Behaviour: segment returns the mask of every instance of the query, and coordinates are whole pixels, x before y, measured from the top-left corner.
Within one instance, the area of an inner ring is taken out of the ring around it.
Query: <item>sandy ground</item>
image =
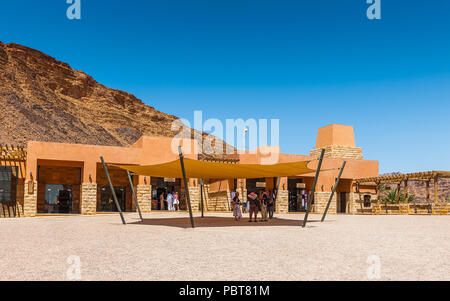
[[[359,216],[331,215],[325,223],[318,222],[320,216],[312,215],[310,224],[303,230],[298,224],[303,215],[279,215],[278,219],[265,223],[248,223],[246,218],[237,223],[227,214],[210,214],[204,219],[196,218],[197,229],[190,229],[188,215],[184,213],[152,213],[144,216],[144,223],[140,222],[136,214],[127,214],[126,219],[130,224],[123,226],[118,215],[55,217],[44,217],[24,219],[0,219],[0,280],[67,280],[67,270],[72,266],[67,263],[68,256],[76,255],[81,259],[81,280],[343,280],[371,280],[368,275],[376,277],[378,271],[381,280],[450,280],[450,216]]]

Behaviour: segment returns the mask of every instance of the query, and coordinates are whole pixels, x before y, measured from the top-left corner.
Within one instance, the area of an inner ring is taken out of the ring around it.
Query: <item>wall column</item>
[[[84,215],[94,215],[96,214],[97,202],[97,183],[82,183],[81,190],[81,214]]]
[[[150,177],[146,177],[138,175],[138,184],[136,187],[136,197],[142,213],[150,213],[152,210],[152,186],[150,185],[151,181]]]
[[[95,215],[97,208],[97,183],[96,179],[97,169],[96,160],[84,162],[83,169],[83,174],[81,188],[81,215]]]
[[[32,217],[36,216],[37,212],[37,195],[38,183],[32,179],[27,179],[25,180],[24,191],[24,216],[27,217]],[[33,191],[29,191],[29,187],[31,190]]]
[[[37,212],[37,206],[38,184],[37,179],[38,181],[37,174],[38,169],[37,162],[37,158],[33,157],[31,152],[27,152],[26,166],[25,169],[26,171],[24,185],[24,206],[23,204],[24,212],[23,216],[27,217],[32,217],[36,216]]]
[[[279,213],[288,213],[289,211],[289,199],[288,182],[288,178],[286,177],[281,177],[280,181],[280,185],[278,188],[278,192],[276,204],[276,212]]]
[[[246,180],[247,179],[237,179],[237,187],[235,188],[238,193],[239,191],[241,202],[246,202],[247,200]]]
[[[428,205],[430,202],[430,180],[427,180],[426,183],[426,201]]]
[[[200,193],[199,180],[197,179],[189,179],[189,194],[191,202],[191,205],[192,211],[200,211]]]

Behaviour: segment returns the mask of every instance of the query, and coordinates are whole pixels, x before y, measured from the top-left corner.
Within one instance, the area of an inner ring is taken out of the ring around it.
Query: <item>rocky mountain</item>
[[[93,78],[82,71],[72,69],[67,63],[61,62],[39,51],[16,44],[4,44],[0,41],[0,143],[19,145],[24,145],[30,140],[89,144],[123,146],[131,145],[144,134],[154,136],[167,136],[171,137],[175,135],[171,130],[171,123],[178,118],[159,111],[145,104],[134,96],[126,92],[109,88],[98,83]]]

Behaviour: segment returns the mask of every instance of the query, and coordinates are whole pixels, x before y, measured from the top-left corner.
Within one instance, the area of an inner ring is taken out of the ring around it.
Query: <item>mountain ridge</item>
[[[128,92],[107,87],[99,83],[91,76],[80,70],[72,69],[69,64],[58,60],[38,50],[14,43],[5,44],[0,41],[0,121],[0,143],[24,145],[31,140],[54,142],[76,143],[119,146],[129,146],[139,139],[143,135],[172,137],[178,133],[171,131],[171,125],[178,117],[157,110]]]

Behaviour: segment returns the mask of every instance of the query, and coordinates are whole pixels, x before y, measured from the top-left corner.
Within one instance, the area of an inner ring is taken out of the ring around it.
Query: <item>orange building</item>
[[[5,161],[0,164],[4,174],[10,175],[0,179],[0,185],[14,187],[17,206],[23,216],[35,216],[39,214],[78,214],[89,215],[116,210],[106,176],[100,161],[101,155],[107,164],[140,165],[148,165],[162,163],[178,159],[178,155],[171,151],[172,138],[143,136],[136,143],[129,147],[118,147],[29,141],[27,145],[26,159]],[[330,213],[341,213],[356,214],[376,201],[376,193],[373,186],[358,186],[358,193],[355,184],[358,178],[378,177],[378,161],[363,160],[362,148],[356,148],[353,127],[334,124],[318,129],[316,148],[306,155],[279,154],[279,163],[312,160],[309,166],[315,170],[321,149],[325,149],[325,157],[315,193],[313,212],[323,212],[342,164],[345,159],[347,164],[330,208]],[[230,211],[231,192],[238,191],[244,196],[251,190],[272,190],[278,181],[274,177],[261,179],[222,179],[210,180],[205,183],[204,198],[206,211]],[[181,197],[180,209],[186,209],[183,182],[179,179],[167,179],[134,175],[132,179],[141,211],[163,210],[167,208],[161,200],[161,194],[174,191],[179,193]],[[297,177],[281,178],[279,188],[276,211],[282,213],[303,211],[305,202],[312,187],[315,174],[307,174]],[[132,212],[136,210],[132,197],[130,184],[125,170],[110,166],[110,173],[118,199],[123,211]],[[250,153],[240,154],[232,164],[247,163],[261,163],[264,157],[262,148]],[[189,188],[193,210],[199,210],[200,191],[198,179],[189,179]],[[186,154],[187,158],[205,160],[205,156]]]

